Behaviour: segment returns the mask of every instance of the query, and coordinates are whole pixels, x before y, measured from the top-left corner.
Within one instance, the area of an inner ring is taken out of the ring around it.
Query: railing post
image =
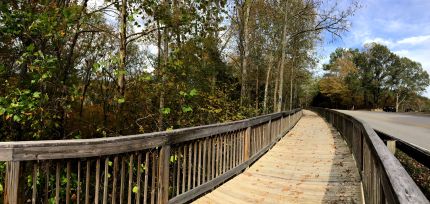
[[[20,172],[20,162],[18,161],[10,161],[6,162],[6,180],[5,185],[6,189],[4,197],[4,203],[7,204],[14,204],[18,203],[18,198],[20,185],[19,184],[20,176],[19,178]]]
[[[388,140],[386,141],[387,145],[388,148],[391,153],[395,154],[396,150],[396,140]]]
[[[250,144],[251,140],[250,142],[251,132],[251,127],[248,127],[245,132],[244,139],[244,145],[243,152],[244,150],[243,154],[244,156],[243,160],[246,161],[250,158]]]
[[[158,190],[159,194],[157,203],[165,204],[168,203],[169,195],[169,169],[170,149],[170,145],[165,145],[161,147],[159,158],[160,156],[158,168],[159,176],[158,174],[159,181]]]

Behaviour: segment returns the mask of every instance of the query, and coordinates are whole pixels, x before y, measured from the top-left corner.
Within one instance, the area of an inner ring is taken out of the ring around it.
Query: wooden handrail
[[[388,149],[374,130],[365,122],[352,116],[333,110],[322,108],[311,108],[323,117],[337,129],[345,139],[349,146],[354,157],[362,179],[365,199],[365,203],[400,203],[404,204],[411,203],[430,203],[400,163]]]
[[[301,113],[300,108],[295,110],[256,117],[239,121],[179,129],[170,131],[106,138],[66,140],[0,142],[0,164],[5,164],[6,172],[0,172],[0,185],[4,186],[3,195],[0,191],[0,198],[6,203],[24,203],[30,200],[34,203],[46,203],[53,199],[56,203],[70,203],[74,200],[83,203],[119,203],[119,201],[133,203],[140,201],[151,203],[180,203],[187,202],[210,190],[246,168],[273,146],[300,119]]]

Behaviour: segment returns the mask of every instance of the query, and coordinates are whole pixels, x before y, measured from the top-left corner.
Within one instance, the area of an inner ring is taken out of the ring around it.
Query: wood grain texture
[[[304,116],[292,130],[284,137],[269,151],[244,172],[202,197],[195,201],[195,203],[361,203],[361,186],[360,177],[349,149],[340,135],[336,134],[330,126],[314,113],[306,111]]]

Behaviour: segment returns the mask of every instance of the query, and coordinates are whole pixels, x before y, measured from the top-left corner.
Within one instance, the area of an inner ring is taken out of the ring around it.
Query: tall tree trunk
[[[278,91],[277,93],[279,86],[279,78],[275,78],[275,85],[273,95],[274,93],[273,100],[273,112],[276,112],[277,110],[278,102],[277,104],[278,99],[277,97]]]
[[[279,86],[278,95],[277,108],[277,112],[281,112],[282,110],[283,94],[284,76],[285,58],[285,54],[287,43],[287,4],[288,2],[286,0],[284,7],[284,17],[282,34],[281,39],[281,58],[279,70],[280,70],[279,75]]]
[[[127,0],[122,0],[121,9],[121,11],[120,16],[121,14],[120,22],[120,44],[119,59],[118,80],[118,86],[119,92],[121,97],[124,97],[125,91],[125,78],[126,58],[126,44],[127,36],[126,32],[127,26]]]
[[[273,60],[272,56],[269,56],[269,60],[268,65],[266,76],[265,85],[264,93],[263,106],[263,113],[266,114],[267,112],[267,105],[268,95],[269,83],[271,73],[272,65],[272,60]],[[275,92],[276,94],[276,91]]]
[[[163,110],[165,107],[165,91],[164,86],[165,78],[165,74],[164,72],[167,65],[168,58],[169,40],[169,32],[167,28],[161,33],[160,26],[158,22],[158,54],[159,59],[158,68],[158,73],[160,81],[159,105],[159,109],[158,126],[158,130],[160,131],[164,130],[164,121]]]
[[[292,110],[293,106],[293,86],[294,70],[294,59],[293,61],[293,65],[291,66],[290,81],[290,99],[289,110]]]
[[[398,108],[399,110],[399,95],[400,94],[396,93],[396,105],[395,109],[396,107],[396,112],[399,112]]]
[[[255,104],[255,108],[257,111],[257,115],[259,111],[258,108],[259,110],[259,65],[257,65],[256,68],[256,85],[255,83],[256,89]]]
[[[243,12],[242,23],[242,30],[243,28],[242,34],[242,38],[243,40],[241,41],[242,45],[243,52],[241,52],[242,56],[241,57],[241,69],[242,73],[241,80],[241,90],[240,105],[244,105],[244,103],[246,103],[248,99],[247,80],[248,63],[249,49],[249,39],[248,34],[249,36],[248,24],[250,9],[250,2],[249,0],[245,0],[243,6],[243,10],[240,12]]]

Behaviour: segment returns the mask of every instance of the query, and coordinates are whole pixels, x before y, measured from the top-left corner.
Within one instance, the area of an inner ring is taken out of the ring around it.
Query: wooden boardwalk
[[[360,177],[351,153],[342,137],[335,132],[322,118],[309,111],[304,111],[303,117],[293,129],[270,150],[248,169],[209,193],[196,200],[195,203],[300,203],[362,203],[362,195]]]

